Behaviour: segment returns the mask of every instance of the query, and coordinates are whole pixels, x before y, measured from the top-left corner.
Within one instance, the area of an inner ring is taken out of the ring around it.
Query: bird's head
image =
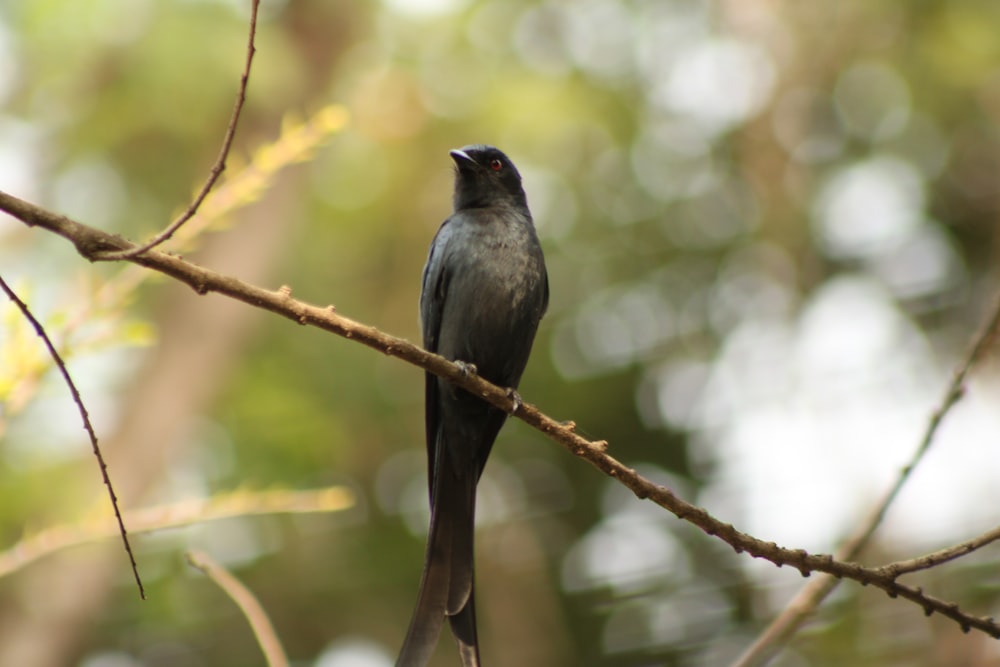
[[[508,204],[527,208],[526,198],[521,182],[521,177],[515,166],[503,152],[493,146],[473,144],[449,152],[456,165],[455,187],[453,201],[455,211],[466,209]]]

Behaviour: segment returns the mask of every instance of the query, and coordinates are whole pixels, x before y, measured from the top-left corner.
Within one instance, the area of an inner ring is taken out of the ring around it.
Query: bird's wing
[[[424,348],[431,352],[437,352],[438,348],[441,320],[450,277],[445,259],[452,232],[451,217],[442,224],[432,242],[428,258],[423,272],[420,302],[420,313]],[[437,377],[430,373],[425,373],[425,432],[428,462],[428,492],[433,495],[435,460],[435,445],[440,417],[439,395],[437,389]]]
[[[543,268],[543,282],[544,286],[543,290],[543,294],[541,302],[541,307],[539,315],[539,321],[548,309],[550,291],[549,288],[549,282],[547,272]]]
[[[444,301],[447,290],[448,278],[445,259],[452,234],[452,219],[448,218],[442,225],[433,239],[422,277],[422,288],[420,300],[420,312],[424,347],[429,351],[436,352]]]

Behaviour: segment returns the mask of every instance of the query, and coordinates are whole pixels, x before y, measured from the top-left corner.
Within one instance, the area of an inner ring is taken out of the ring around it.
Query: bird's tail
[[[463,667],[480,667],[474,603],[474,591],[470,589],[470,594],[464,607],[457,613],[449,616],[451,628],[459,648],[459,653]]]
[[[479,660],[473,599],[474,559],[474,514],[477,477],[473,475],[457,475],[455,467],[449,464],[444,450],[439,452],[435,462],[437,470],[431,502],[431,519],[424,565],[417,602],[395,667],[424,667],[435,650],[445,616],[449,617],[453,633],[458,643],[463,667],[479,667]]]

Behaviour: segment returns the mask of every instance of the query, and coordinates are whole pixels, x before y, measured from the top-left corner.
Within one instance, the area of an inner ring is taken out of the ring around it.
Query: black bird
[[[456,362],[494,384],[511,390],[516,404],[520,403],[515,391],[527,363],[536,330],[548,304],[548,283],[544,260],[517,169],[504,153],[489,145],[471,145],[449,152],[456,165],[452,215],[442,224],[434,238],[423,273],[420,313],[425,348]],[[479,667],[473,592],[474,564],[473,540],[476,487],[494,442],[508,414],[429,372],[426,376],[425,418],[431,515],[424,567],[417,602],[396,667],[424,667],[434,650],[446,615],[449,619],[464,667]]]

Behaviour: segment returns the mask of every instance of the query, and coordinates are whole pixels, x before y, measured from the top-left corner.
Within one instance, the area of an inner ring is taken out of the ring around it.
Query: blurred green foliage
[[[745,336],[789,326],[840,277],[878,293],[925,344],[920,363],[952,366],[995,288],[1000,151],[1000,5],[987,0],[811,3],[486,0],[372,3],[264,0],[248,97],[227,175],[236,179],[258,148],[279,142],[282,124],[343,104],[351,118],[301,165],[284,167],[263,193],[182,247],[185,253],[238,240],[255,208],[281,231],[271,286],[416,341],[419,276],[430,238],[451,207],[448,149],[477,141],[500,145],[520,166],[547,255],[553,299],[520,393],[555,418],[574,420],[587,437],[610,440],[613,455],[739,525],[753,514],[734,487],[719,501],[726,453],[710,444],[741,408],[727,407],[726,358],[744,341],[766,358],[764,339]],[[358,493],[358,505],[342,514],[234,519],[135,540],[150,599],[139,603],[123,564],[108,598],[62,653],[72,665],[261,665],[259,650],[234,605],[183,563],[182,550],[196,545],[223,559],[259,597],[296,665],[387,665],[402,638],[420,575],[425,519],[421,374],[411,367],[320,332],[261,316],[215,394],[190,417],[189,440],[146,499],[172,500],[244,487],[347,485]],[[481,489],[479,601],[485,660],[491,665],[722,665],[734,658],[800,584],[796,574],[766,571],[625,491],[516,421],[502,433]],[[6,0],[0,7],[0,188],[99,227],[140,239],[163,226],[201,183],[221,143],[243,61],[249,3],[232,0]],[[162,280],[128,282],[102,302],[100,285],[120,278],[121,266],[85,266],[66,244],[8,221],[0,229],[0,264],[59,339],[103,432],[113,430],[145,360],[160,347],[147,328],[183,324],[184,309],[164,305],[181,290]],[[0,532],[5,542],[106,502],[61,384],[28,368],[41,357],[7,313],[0,341],[6,367],[0,370]],[[847,584],[782,658],[784,665],[884,665],[993,664],[995,649],[910,605]],[[929,579],[946,596],[985,614],[997,604],[995,581],[959,570]],[[796,400],[777,370],[796,350],[777,345],[756,390]],[[0,581],[4,619],[28,613],[18,590],[30,570]],[[843,533],[838,522],[817,515],[826,541],[802,546],[830,551]],[[846,511],[877,492],[842,480]],[[456,664],[451,640],[443,636],[435,665]],[[872,563],[913,555],[882,543]],[[74,595],[53,583],[52,596]]]

